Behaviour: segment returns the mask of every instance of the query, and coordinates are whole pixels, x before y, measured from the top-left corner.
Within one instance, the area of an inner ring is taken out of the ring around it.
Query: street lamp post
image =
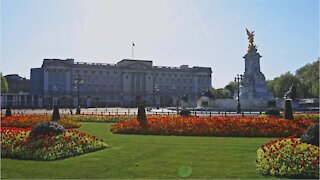
[[[240,84],[243,78],[243,75],[236,74],[238,75],[235,77],[235,81],[237,84],[238,89],[237,96],[237,101],[238,99],[237,104],[237,113],[240,114],[241,112],[240,97]]]
[[[123,100],[124,93],[122,92],[120,93],[121,99],[121,107],[125,106],[124,105],[124,101],[123,103],[124,99]]]
[[[83,83],[83,78],[78,74],[76,78],[75,77],[75,82],[77,85],[77,105],[76,114],[80,114],[81,111],[80,106],[80,86],[79,88],[80,83]]]
[[[156,94],[157,98],[156,101],[156,105],[159,110],[160,103],[159,92],[160,90],[159,85],[157,85],[154,87]],[[157,99],[159,99],[159,104],[157,100]]]
[[[172,92],[173,92],[174,97],[176,97],[176,99],[179,98],[177,97],[176,90],[177,88],[176,88],[176,85],[174,83],[172,87]],[[176,103],[176,106],[178,106],[178,104]],[[173,101],[172,103],[174,103]],[[177,102],[177,101],[176,101]]]
[[[55,93],[57,90],[57,88],[55,84],[52,89],[52,109],[54,107],[55,103]]]

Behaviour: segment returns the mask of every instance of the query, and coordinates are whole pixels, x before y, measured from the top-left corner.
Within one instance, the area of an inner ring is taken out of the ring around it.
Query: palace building
[[[41,68],[31,68],[30,91],[31,95],[37,98],[37,103],[33,106],[44,108],[57,104],[61,107],[77,107],[78,103],[82,107],[108,107],[112,106],[133,107],[142,102],[149,106],[160,106],[162,107],[179,105],[180,97],[187,94],[190,102],[195,102],[200,97],[203,90],[211,87],[211,77],[212,71],[210,67],[188,67],[188,65],[183,65],[177,67],[153,66],[153,62],[146,60],[136,60],[124,59],[115,64],[76,62],[72,59],[60,60],[62,59],[44,59]]]

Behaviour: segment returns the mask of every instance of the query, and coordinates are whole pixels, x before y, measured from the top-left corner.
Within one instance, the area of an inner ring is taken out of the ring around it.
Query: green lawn
[[[190,178],[194,179],[201,178],[244,178],[249,179],[268,178],[261,175],[256,171],[255,162],[257,149],[264,143],[270,140],[270,138],[248,138],[206,137],[172,136],[154,136],[132,135],[115,135],[110,132],[110,124],[100,123],[82,123],[81,131],[103,138],[106,143],[113,146],[111,148],[76,157],[61,160],[45,162],[20,160],[1,159],[1,178],[7,179],[28,178],[47,179],[51,178],[60,179],[64,178],[73,179],[122,178],[167,178]]]

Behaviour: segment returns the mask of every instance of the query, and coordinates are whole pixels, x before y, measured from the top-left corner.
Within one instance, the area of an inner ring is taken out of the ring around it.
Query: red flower
[[[288,137],[292,140],[294,139],[294,136],[292,135]]]
[[[293,147],[296,148],[296,144],[292,144]]]

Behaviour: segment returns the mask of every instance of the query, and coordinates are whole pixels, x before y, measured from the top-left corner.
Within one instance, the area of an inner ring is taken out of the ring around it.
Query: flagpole
[[[134,53],[134,43],[132,41],[132,59],[133,61]]]

